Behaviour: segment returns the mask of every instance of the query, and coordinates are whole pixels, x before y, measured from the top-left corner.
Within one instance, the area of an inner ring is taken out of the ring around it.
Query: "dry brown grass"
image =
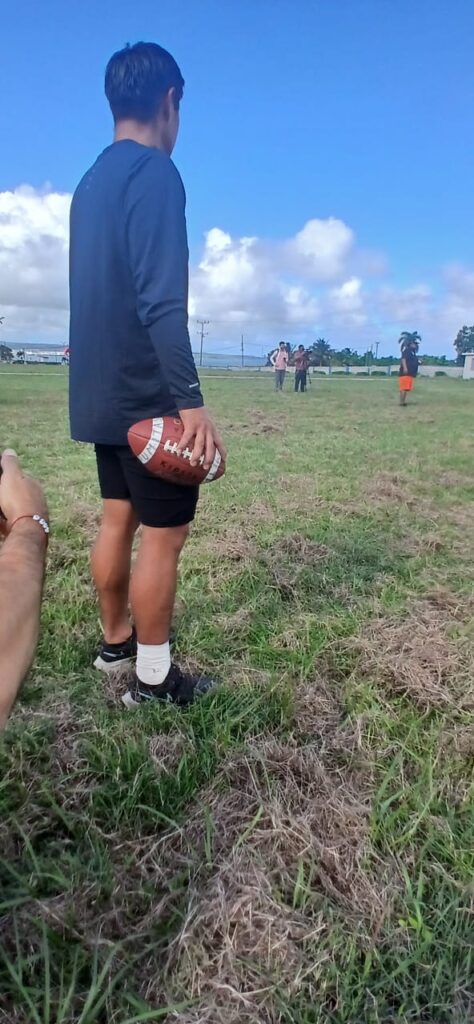
[[[365,492],[372,500],[379,501],[383,503],[390,502],[394,502],[410,506],[416,503],[406,477],[402,474],[384,471],[379,471],[372,479],[368,481]]]
[[[215,621],[226,637],[237,637],[245,634],[252,622],[252,613],[250,609],[242,607],[233,612],[220,614],[216,617]]]
[[[326,899],[368,936],[378,931],[390,910],[394,877],[392,865],[375,864],[369,841],[370,778],[349,763],[338,768],[335,747],[352,748],[345,729],[338,738],[337,715],[327,692],[318,705],[326,711],[325,730],[334,734],[325,754],[314,744],[281,743],[275,740],[249,745],[241,755],[227,758],[214,783],[208,787],[181,831],[172,831],[152,850],[144,851],[141,864],[149,879],[154,874],[162,888],[171,868],[192,870],[184,920],[168,951],[164,987],[167,998],[183,998],[183,993],[204,1003],[208,1019],[220,1024],[231,1021],[279,1021],[275,997],[278,990],[290,994],[317,989],[318,969],[328,955],[321,942],[330,926],[330,916],[323,911]],[[143,994],[154,1001],[163,996],[163,988],[147,964]],[[210,854],[213,868],[205,865]]]
[[[258,557],[258,548],[253,538],[251,528],[233,523],[222,529],[212,537],[203,538],[199,540],[199,553],[215,561],[237,562],[247,566]]]
[[[474,710],[474,681],[472,677],[472,665],[474,654],[470,640],[460,628],[452,607],[440,606],[440,594],[435,592],[434,599],[412,601],[405,614],[396,618],[380,615],[372,620],[360,635],[352,639],[349,646],[359,655],[355,674],[360,677],[361,672],[394,692],[410,698],[423,710],[436,707],[462,711]]]
[[[101,518],[101,508],[99,504],[93,505],[80,501],[75,501],[74,504],[72,522],[78,525],[80,529],[84,532],[89,539],[94,537],[100,524]]]
[[[307,538],[303,534],[296,532],[290,535],[275,537],[270,548],[260,554],[260,558],[268,571],[270,583],[279,591],[283,599],[297,598],[298,588],[302,574],[308,569],[318,570],[318,565],[326,559],[330,552],[326,545],[317,543]]]
[[[330,552],[326,545],[312,541],[300,533],[295,533],[291,535],[276,539],[275,546],[277,552],[292,560],[305,565],[312,565],[326,558]]]
[[[178,730],[175,733],[159,734],[153,737],[149,743],[149,751],[151,760],[159,772],[173,773],[177,770],[184,755],[193,751],[193,746],[189,738]]]
[[[284,433],[287,422],[287,417],[281,413],[277,415],[272,415],[260,409],[254,409],[248,411],[244,420],[236,424],[225,419],[221,420],[221,427],[224,432],[229,435],[232,430],[238,431],[239,435],[243,435],[258,436],[262,434],[275,433],[280,434]]]
[[[240,753],[226,755],[216,778],[201,791],[182,824],[158,836],[106,837],[114,867],[111,901],[97,906],[95,886],[35,903],[35,914],[62,934],[92,949],[123,940],[132,950],[139,937],[149,935],[172,915],[176,920],[175,937],[158,953],[159,971],[152,947],[139,966],[141,994],[156,1006],[193,999],[194,1010],[169,1015],[170,1021],[211,1021],[217,1024],[280,1022],[278,992],[287,1000],[304,992],[307,998],[320,998],[320,979],[331,949],[327,942],[335,914],[344,915],[345,926],[356,929],[362,944],[368,948],[390,915],[398,880],[392,865],[375,859],[370,843],[369,817],[373,787],[370,771],[353,757],[359,746],[357,729],[341,720],[342,706],[329,681],[317,678],[296,688],[295,735],[284,743],[275,738],[251,741]],[[173,773],[191,745],[184,733],[153,736],[148,749],[158,772]],[[175,878],[184,874],[190,878],[187,891],[175,887]],[[12,941],[5,918],[7,947]]]
[[[275,510],[269,503],[269,502],[262,499],[255,499],[244,509],[245,521],[254,525],[263,523],[269,525],[275,520],[276,516]]]
[[[408,555],[416,557],[433,555],[446,549],[446,541],[441,535],[432,531],[428,531],[425,533],[415,533],[407,530],[403,539],[403,550]]]
[[[470,488],[474,487],[474,476],[469,476],[454,470],[449,470],[441,473],[438,478],[438,483],[444,487]]]

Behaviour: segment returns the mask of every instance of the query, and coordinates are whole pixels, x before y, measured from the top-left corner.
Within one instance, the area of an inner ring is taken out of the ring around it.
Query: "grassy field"
[[[132,1024],[145,1021],[187,1024],[466,1024],[474,1019],[473,882],[474,635],[473,614],[474,479],[472,438],[474,388],[460,381],[418,381],[412,407],[397,408],[396,381],[317,381],[306,396],[274,395],[269,378],[206,380],[207,399],[224,429],[230,450],[228,476],[206,491],[183,563],[176,620],[179,657],[217,673],[223,685],[213,697],[185,713],[165,707],[126,713],[119,702],[124,680],[102,682],[90,667],[99,635],[97,610],[88,573],[88,549],[99,515],[92,451],[67,440],[66,371],[23,372],[0,374],[1,442],[14,446],[47,487],[54,522],[38,656],[0,749],[0,1021],[16,1024]]]

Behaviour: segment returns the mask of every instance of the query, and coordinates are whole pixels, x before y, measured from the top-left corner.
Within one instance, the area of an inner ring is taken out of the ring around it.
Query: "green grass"
[[[226,435],[230,454],[227,476],[204,493],[192,538],[183,558],[177,618],[179,656],[217,673],[223,685],[213,697],[185,713],[150,707],[128,716],[120,704],[121,683],[101,682],[90,667],[98,635],[98,614],[88,572],[88,550],[98,511],[93,452],[67,440],[67,372],[61,368],[24,373],[18,368],[0,373],[1,438],[46,485],[54,524],[38,655],[0,746],[0,1021],[16,1024],[133,1024],[143,1021],[281,1024],[467,1024],[474,1014],[472,932],[474,845],[473,603],[474,479],[472,468],[473,388],[462,381],[419,380],[411,407],[398,409],[395,380],[317,380],[307,395],[273,394],[271,377],[207,379],[206,396]]]

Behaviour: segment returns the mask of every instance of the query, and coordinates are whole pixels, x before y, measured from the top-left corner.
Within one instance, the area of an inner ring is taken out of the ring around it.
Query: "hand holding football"
[[[147,419],[133,425],[128,432],[128,442],[133,453],[152,474],[174,483],[191,486],[207,483],[220,478],[225,473],[225,461],[217,448],[210,468],[204,467],[204,455],[196,465],[191,465],[192,447],[186,446],[182,452],[178,451],[184,432],[183,424],[180,418],[166,416]]]

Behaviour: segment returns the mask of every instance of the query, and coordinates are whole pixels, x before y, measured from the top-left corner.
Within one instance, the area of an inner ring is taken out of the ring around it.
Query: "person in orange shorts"
[[[409,342],[406,346],[402,348],[400,369],[399,374],[400,402],[400,406],[406,406],[408,394],[413,391],[414,380],[418,373],[419,363],[417,352],[418,347],[416,342]]]

